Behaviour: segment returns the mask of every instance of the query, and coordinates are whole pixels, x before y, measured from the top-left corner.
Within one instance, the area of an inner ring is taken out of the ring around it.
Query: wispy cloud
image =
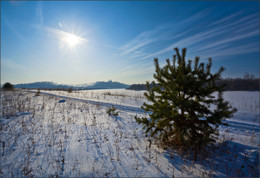
[[[219,49],[212,48],[211,50],[205,51],[199,54],[203,55],[199,57],[202,57],[200,58],[215,57],[228,56],[241,54],[245,54],[254,52],[258,52],[259,50],[259,43],[255,42],[254,43],[241,45],[240,46],[226,47],[222,48],[221,50]]]
[[[159,41],[163,41],[166,43],[168,43],[167,39],[162,39],[160,35],[149,39],[148,36],[154,36],[151,34],[161,33],[159,28],[153,31],[154,33],[149,32],[145,32],[141,34],[149,34],[145,40],[141,40],[140,35],[134,39],[134,43],[129,43],[126,49],[122,54],[129,54],[131,51],[132,57],[135,56],[135,50],[141,50],[142,55],[138,55],[142,60],[157,57],[165,53],[173,50],[173,48],[177,47],[181,48],[185,47],[189,48],[189,51],[202,51],[206,50],[208,51],[215,52],[210,56],[221,56],[228,55],[241,54],[251,52],[255,52],[260,51],[256,49],[260,46],[251,47],[250,49],[244,47],[251,46],[251,42],[250,39],[255,38],[259,35],[259,30],[258,23],[259,17],[257,17],[257,14],[253,14],[240,18],[235,18],[242,14],[239,12],[215,22],[210,23],[203,28],[196,31],[197,27],[195,27],[177,34],[173,32],[172,34],[169,32],[173,29],[166,29],[170,30],[166,33],[171,35],[176,38],[171,38],[172,43],[165,47],[157,50],[156,52],[150,53],[146,53],[139,48],[145,46],[148,48],[151,41],[154,43],[158,43]],[[239,52],[235,52],[234,48],[235,49],[240,51]],[[244,44],[242,50],[241,44]],[[225,47],[225,50],[222,48]],[[225,24],[223,25],[223,21]],[[197,25],[200,26],[200,24]],[[240,42],[243,41],[243,43]],[[131,46],[131,48],[128,47]]]
[[[138,69],[138,68],[143,70],[144,69],[150,66],[150,64],[146,62],[142,62],[144,61],[136,63],[135,64],[129,65],[125,67],[120,69],[119,72],[123,72],[126,71],[133,69]]]
[[[63,26],[61,22],[58,22],[58,24],[62,29],[63,27]]]
[[[232,14],[219,20],[212,23],[211,25],[215,25],[226,22],[234,18],[235,17],[236,17],[242,13],[240,10],[239,12]]]
[[[259,30],[255,30],[251,32],[249,32],[249,33],[237,36],[235,36],[219,40],[214,43],[212,43],[202,48],[200,48],[201,50],[206,49],[212,48],[223,44],[231,42],[240,40],[246,38],[254,36],[258,34],[259,34]]]
[[[199,12],[196,14],[188,17],[180,22],[176,23],[171,23],[165,24],[158,26],[151,30],[145,31],[136,36],[135,38],[129,41],[125,44],[119,48],[122,52],[119,54],[122,56],[127,56],[131,58],[138,58],[143,59],[148,58],[154,55],[155,54],[159,54],[169,50],[170,49],[167,49],[172,47],[168,47],[151,55],[147,55],[151,52],[148,52],[151,45],[155,45],[159,43],[169,42],[169,41],[178,39],[179,38],[183,37],[187,34],[193,31],[191,30],[193,29],[183,30],[187,26],[197,21],[208,14],[208,10],[207,9]]]
[[[39,20],[39,24],[42,25],[43,25],[44,20],[43,15],[42,2],[40,1],[37,2],[36,11],[36,16]]]
[[[173,26],[169,24],[165,24],[165,25],[160,26],[148,31],[143,32],[133,39],[118,49],[121,49],[122,51],[121,55],[128,55],[134,53],[134,52],[139,50],[146,46],[147,46],[152,43],[155,42],[165,39],[169,33],[168,29]],[[163,32],[165,33],[162,33]]]

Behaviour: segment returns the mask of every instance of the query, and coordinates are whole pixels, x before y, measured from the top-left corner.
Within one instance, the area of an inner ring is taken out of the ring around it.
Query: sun
[[[84,43],[88,42],[88,40],[80,36],[75,34],[62,31],[59,31],[58,36],[59,34],[60,42],[60,47],[61,49],[70,50],[70,51],[72,50],[74,51],[81,47],[81,46],[85,44]]]
[[[55,29],[54,32],[56,33],[58,41],[59,41],[59,46],[60,50],[61,50],[69,52],[77,53],[81,50],[85,48],[87,43],[90,41],[82,36],[83,34],[71,32],[66,32],[61,30]]]
[[[71,48],[75,47],[81,43],[82,43],[82,38],[73,34],[67,33],[64,35],[63,41],[67,46]]]

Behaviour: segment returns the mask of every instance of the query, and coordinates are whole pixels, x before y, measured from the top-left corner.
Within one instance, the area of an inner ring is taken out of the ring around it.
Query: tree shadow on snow
[[[207,176],[218,177],[259,177],[259,155],[257,147],[253,147],[230,141],[225,141],[222,143],[216,144],[215,146],[209,147],[199,153],[198,157],[198,161],[194,162],[192,152],[180,154],[175,151],[169,150],[165,151],[164,155],[169,161],[178,171],[185,172],[192,172],[190,167],[194,168],[193,170],[197,169],[201,169],[202,172],[207,172]]]
[[[125,127],[126,125],[125,120],[124,120],[119,116],[112,116],[110,117],[114,119],[113,120],[124,125]]]
[[[228,125],[229,126],[225,126],[223,125],[219,127],[226,128],[231,128],[239,130],[241,133],[241,130],[248,130],[256,132],[259,132],[260,130],[259,125],[252,123],[243,123],[232,120],[232,122],[231,120],[227,121]]]

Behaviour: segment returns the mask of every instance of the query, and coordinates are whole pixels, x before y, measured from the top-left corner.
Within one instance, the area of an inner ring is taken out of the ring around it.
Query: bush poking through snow
[[[111,116],[117,117],[119,113],[119,112],[120,111],[116,112],[116,108],[114,108],[113,106],[110,108],[108,108],[107,113],[110,117]]]
[[[72,88],[68,88],[68,93],[72,93]]]
[[[39,88],[35,94],[35,96],[40,96],[40,90]]]
[[[3,85],[3,89],[6,90],[13,90],[14,88],[14,87],[11,83],[7,82]]]

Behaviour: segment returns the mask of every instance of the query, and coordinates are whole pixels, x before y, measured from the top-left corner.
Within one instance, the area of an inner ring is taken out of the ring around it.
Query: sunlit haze
[[[259,77],[259,1],[216,1],[212,2],[202,1],[140,1],[99,1],[95,2],[87,1],[1,1],[1,83],[8,82],[15,83],[27,83],[39,81],[51,81],[62,84],[80,84],[112,80],[128,84],[141,83],[153,80],[154,66],[153,59],[158,56],[160,65],[165,65],[165,58],[171,58],[174,53],[173,48],[187,48],[187,59],[193,59],[199,55],[202,62],[206,62],[208,57],[213,57],[213,72],[218,70],[221,65],[226,69],[223,73],[223,77],[241,77],[247,72]]]
[[[87,40],[79,36],[72,34],[73,33],[59,32],[61,33],[60,36],[60,42],[61,48],[64,48],[66,50],[70,50],[74,49],[78,47],[83,43],[86,43],[87,41]]]
[[[62,39],[64,42],[65,43],[70,47],[72,48],[76,46],[80,43],[80,37],[76,36],[72,34],[67,33],[69,34],[65,35],[66,36]]]

